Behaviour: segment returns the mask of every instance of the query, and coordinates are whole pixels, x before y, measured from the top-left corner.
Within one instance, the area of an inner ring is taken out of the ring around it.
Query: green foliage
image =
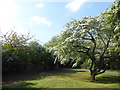
[[[82,63],[84,64],[81,64],[81,68],[89,69],[91,64],[91,60],[86,60]]]
[[[3,40],[2,47],[2,60],[3,68],[3,72],[12,72],[13,70],[13,72],[17,71],[15,72],[23,71],[26,63],[27,61],[27,48],[28,50],[27,46],[27,42],[30,38],[30,37],[29,35],[25,36],[23,35],[19,35],[15,32],[11,31],[13,32],[9,32],[2,36]]]
[[[2,36],[3,40],[2,47],[3,48],[2,53],[2,59],[3,69],[3,73],[14,72],[20,72],[24,71],[27,65],[32,63],[36,64],[40,64],[44,66],[45,68],[48,67],[50,67],[47,69],[53,69],[54,65],[53,63],[54,59],[51,53],[45,48],[38,43],[38,41],[30,41],[28,44],[28,42],[31,38],[28,33],[28,35],[19,35],[15,32],[11,31],[13,32],[9,32]]]
[[[43,49],[42,51],[43,47],[36,41],[30,41],[28,44],[29,49],[28,56],[29,58],[28,59],[30,63],[43,63],[39,60],[43,60],[41,58],[42,55],[41,54],[43,53]]]
[[[53,56],[46,48],[42,46],[36,41],[32,41],[28,43],[28,47],[30,48],[29,51],[28,55],[29,61],[29,62],[37,64],[41,64],[52,67],[55,66],[53,64],[54,60]]]
[[[119,57],[120,59],[120,1],[116,1],[113,5],[112,4],[110,10],[106,11],[106,13],[102,13],[102,15],[104,18],[104,24],[108,27],[112,28],[114,36],[111,41],[110,48],[109,47],[110,55],[113,56],[109,59],[112,59],[109,61],[111,61],[109,66],[110,66],[111,69],[116,69],[116,70],[120,69],[119,65],[118,65],[120,62]]]
[[[44,44],[44,46],[48,48],[52,48],[58,45],[59,42],[60,44],[59,37],[60,36],[54,36],[54,38],[53,36],[49,42]]]

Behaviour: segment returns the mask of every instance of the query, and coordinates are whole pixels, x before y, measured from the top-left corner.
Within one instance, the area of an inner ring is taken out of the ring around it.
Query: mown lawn
[[[49,72],[43,73],[35,77],[29,78],[25,80],[21,80],[13,82],[11,82],[7,84],[3,85],[3,88],[120,88],[119,85],[120,87],[120,75],[116,74],[112,74],[106,73],[99,75],[96,77],[96,81],[92,82],[90,80],[90,76],[89,72],[83,71],[60,71],[58,72]]]

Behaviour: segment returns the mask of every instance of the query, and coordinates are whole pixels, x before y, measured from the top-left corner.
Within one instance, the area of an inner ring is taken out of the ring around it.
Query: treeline
[[[9,32],[4,35],[2,35],[2,41],[3,39],[2,44],[2,70],[3,74],[5,73],[22,72],[26,71],[27,68],[29,72],[30,70],[28,69],[34,70],[32,71],[39,70],[37,71],[49,70],[54,68],[54,58],[52,54],[44,47],[38,43],[38,41],[34,40],[36,41],[31,41],[30,42],[31,38],[29,34],[27,35],[19,35],[15,32],[11,31],[13,32]]]

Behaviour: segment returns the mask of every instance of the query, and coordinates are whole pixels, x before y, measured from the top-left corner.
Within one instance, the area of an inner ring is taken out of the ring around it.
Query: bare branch
[[[76,51],[79,52],[87,54],[87,52],[81,51]]]
[[[98,35],[104,44],[105,46],[106,44],[104,40],[100,34],[98,32]]]
[[[93,39],[82,37],[82,39],[87,40],[91,40]]]
[[[75,47],[81,47],[88,50],[87,52],[89,52],[90,48],[83,46],[75,45],[77,46],[72,46]]]
[[[111,58],[111,56],[103,56],[103,58]]]
[[[110,37],[108,41],[107,40],[107,45],[106,45],[104,50],[100,57],[100,61],[102,59],[109,45],[110,39]]]
[[[95,54],[102,54],[99,52],[95,52]]]

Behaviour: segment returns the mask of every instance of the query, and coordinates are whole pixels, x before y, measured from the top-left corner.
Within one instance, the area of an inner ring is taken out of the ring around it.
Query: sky
[[[54,36],[58,35],[65,29],[64,25],[70,21],[73,19],[71,18],[77,19],[81,19],[86,16],[96,16],[105,11],[113,2],[108,0],[104,1],[100,0],[97,2],[94,0],[92,0],[88,2],[88,0],[66,0],[68,1],[63,0],[59,1],[61,0],[56,1],[54,0],[33,0],[20,0],[22,1],[16,0],[0,0],[0,29],[2,34],[4,34],[9,31],[13,30],[21,34],[26,34],[29,32],[31,36],[34,35],[33,39],[36,39],[40,41],[40,44],[43,44],[47,42]]]

